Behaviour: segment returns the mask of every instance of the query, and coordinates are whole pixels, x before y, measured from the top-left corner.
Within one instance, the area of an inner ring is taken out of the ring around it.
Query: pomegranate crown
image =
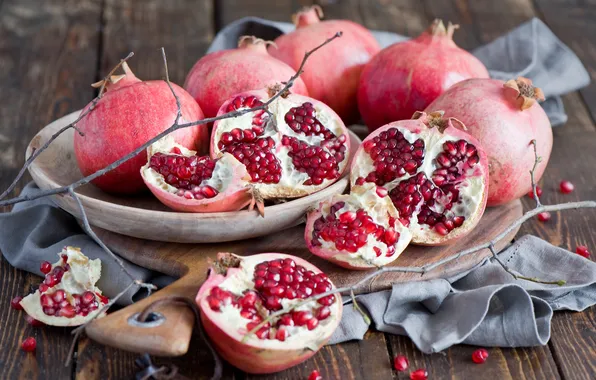
[[[267,46],[273,46],[277,49],[277,46],[274,41],[270,41],[259,38],[255,36],[245,35],[239,38],[237,47],[241,49],[248,48],[253,48],[258,47],[257,50],[261,50],[266,51]]]
[[[134,84],[142,81],[136,77],[128,65],[126,61],[120,61],[122,62],[118,65],[108,74],[107,79],[101,80],[90,85],[93,87],[100,89],[99,97],[101,97],[105,91],[111,91]],[[118,75],[112,75],[120,66],[124,72],[124,74]]]
[[[317,23],[324,17],[323,9],[318,5],[313,5],[304,7],[296,13],[292,15],[292,23],[297,27],[299,27]]]
[[[448,22],[447,28],[441,19],[435,19],[431,25],[426,32],[428,35],[435,37],[446,37],[452,41],[454,31],[459,28],[459,24],[453,24],[450,22]]]
[[[514,100],[515,103],[522,111],[531,107],[537,100],[541,101],[545,100],[544,94],[540,88],[534,87],[530,79],[523,77],[518,77],[517,79],[508,81],[503,85],[506,96]]]
[[[446,118],[443,117],[445,111],[437,111],[429,113],[422,112],[417,110],[411,118],[415,120],[419,120],[429,128],[433,128],[436,127],[442,134],[448,127],[455,127],[462,130],[468,130],[462,121],[452,117]]]

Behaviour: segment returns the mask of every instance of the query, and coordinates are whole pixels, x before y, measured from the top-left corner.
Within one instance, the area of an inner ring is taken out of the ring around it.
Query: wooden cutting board
[[[160,325],[151,327],[140,326],[129,323],[132,316],[154,301],[172,295],[194,298],[207,273],[209,263],[214,260],[218,252],[231,252],[242,255],[267,252],[278,252],[291,254],[304,258],[326,272],[337,287],[348,286],[357,282],[370,272],[346,270],[312,255],[307,249],[304,240],[304,223],[274,234],[249,240],[212,244],[188,244],[159,242],[134,238],[95,228],[101,239],[112,249],[123,257],[138,265],[181,278],[169,286],[136,303],[93,322],[86,329],[88,336],[101,343],[134,352],[147,352],[153,355],[176,356],[186,354],[192,333],[194,317],[189,309],[181,306],[165,306],[155,309],[165,317]],[[518,200],[506,205],[487,209],[479,225],[465,238],[449,246],[435,247],[409,246],[396,261],[389,265],[404,267],[417,267],[438,261],[464,249],[489,241],[522,215],[522,203]],[[366,293],[390,288],[393,283],[427,280],[437,278],[446,278],[467,271],[491,255],[487,249],[443,265],[425,274],[394,272],[384,274],[359,289],[356,293]],[[499,250],[506,246],[516,234],[516,229],[495,246]]]

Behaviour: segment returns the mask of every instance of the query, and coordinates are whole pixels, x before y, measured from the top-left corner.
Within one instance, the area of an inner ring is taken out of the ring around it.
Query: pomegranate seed
[[[318,370],[313,370],[310,375],[309,374],[308,380],[323,380],[323,378]]]
[[[23,341],[21,345],[22,350],[26,352],[31,352],[35,351],[36,347],[36,339],[32,337],[29,337]]]
[[[53,307],[55,303],[54,302],[51,297],[47,294],[43,294],[40,298],[40,303],[42,307]]]
[[[383,198],[388,195],[388,192],[386,188],[379,186],[376,187],[376,192],[379,197]]]
[[[20,303],[22,299],[22,297],[20,296],[15,296],[11,301],[11,307],[16,310],[23,310],[23,308]]]
[[[394,368],[398,371],[403,371],[407,370],[409,366],[409,362],[407,358],[403,355],[397,355],[394,359]]]
[[[426,370],[424,369],[418,369],[410,373],[410,379],[413,380],[427,380],[428,376],[428,374]]]
[[[25,319],[28,324],[34,327],[39,327],[44,326],[44,323],[35,319],[32,317],[28,315],[26,315]]]
[[[285,340],[289,335],[289,334],[286,329],[282,328],[279,328],[276,334],[276,339],[280,341],[285,341]]]
[[[542,222],[545,222],[551,219],[551,214],[548,212],[542,212],[537,215],[538,220]]]
[[[565,180],[560,182],[560,191],[565,194],[566,194],[570,193],[574,191],[574,185],[569,181]]]
[[[40,293],[46,293],[49,288],[46,284],[42,283],[41,285],[40,283],[39,289]]]
[[[58,303],[62,302],[66,298],[66,294],[64,290],[60,289],[51,295],[51,296],[54,301]]]
[[[542,194],[542,188],[541,190],[540,186],[536,186],[536,192],[539,198]],[[528,192],[527,196],[533,199],[534,197],[534,192],[531,190],[532,191]]]
[[[44,274],[48,274],[52,269],[52,265],[51,263],[47,261],[43,261],[40,265],[40,271]]]
[[[590,257],[590,253],[587,247],[585,246],[580,246],[582,245],[576,247],[576,253],[586,258]]]
[[[60,309],[59,314],[60,316],[68,318],[72,318],[76,315],[76,311],[74,307],[70,304],[65,306]]]
[[[88,305],[95,301],[95,295],[94,293],[89,291],[85,291],[81,296],[81,301],[84,305]]]
[[[331,312],[330,308],[326,306],[323,306],[319,308],[316,313],[316,318],[320,319],[318,320],[323,320],[329,317],[331,313]]]
[[[472,357],[473,362],[477,364],[483,364],[487,359],[489,355],[488,351],[485,349],[478,349],[473,352]]]
[[[294,313],[293,318],[294,321],[296,325],[301,326],[305,326],[308,321],[312,319],[312,314],[308,311],[299,311]]]

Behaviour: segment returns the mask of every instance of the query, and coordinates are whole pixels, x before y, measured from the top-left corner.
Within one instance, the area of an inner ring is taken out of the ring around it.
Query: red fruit
[[[131,152],[172,125],[177,115],[176,101],[166,82],[161,80],[141,82],[131,71],[125,62],[122,66],[125,73],[123,77],[114,75],[106,86],[106,91],[93,110],[77,123],[77,129],[84,133],[84,137],[75,132],[74,141],[74,150],[79,167],[83,175],[87,176],[107,166]],[[146,188],[139,172],[141,168],[147,161],[147,154],[143,152],[115,169],[93,180],[94,184],[105,191],[113,193],[136,193]],[[205,150],[208,137],[207,125],[201,125],[180,129],[170,134],[176,143],[191,149]],[[181,103],[182,121],[192,121],[202,119],[204,115],[193,97],[177,85],[171,84]],[[84,112],[93,104],[89,103],[82,112]]]
[[[454,84],[468,78],[488,78],[489,74],[484,65],[471,54],[460,48],[453,42],[452,35],[456,27],[450,23],[446,29],[441,20],[435,20],[429,29],[417,38],[397,43],[385,48],[366,65],[362,73],[358,90],[358,106],[365,123],[371,131],[391,122],[411,118],[414,112],[423,110],[434,100]]]
[[[542,222],[545,222],[551,219],[551,214],[548,212],[542,212],[537,215],[538,220]]]
[[[20,304],[22,297],[20,296],[15,296],[11,301],[11,307],[16,310],[23,310],[23,308]]]
[[[46,274],[44,282],[37,291],[22,299],[19,304],[27,314],[27,322],[34,326],[50,325],[57,326],[75,326],[83,324],[102,312],[98,299],[105,304],[107,299],[95,285],[101,275],[101,263],[99,259],[90,260],[76,247],[65,247],[59,255],[60,259],[52,265],[53,269]],[[79,294],[72,294],[61,287],[63,281],[67,281],[70,287],[86,287],[89,289]],[[72,275],[71,271],[76,271],[77,275]]]
[[[489,355],[488,351],[485,349],[478,349],[473,352],[472,357],[473,362],[477,364],[483,364],[487,359]]]
[[[427,380],[428,376],[428,374],[426,370],[424,369],[418,369],[410,373],[410,379],[413,380]]]
[[[542,193],[542,188],[541,190],[540,186],[536,186],[536,193],[538,197],[541,197]],[[530,190],[527,195],[529,197],[533,199],[534,198],[534,194],[533,190]]]
[[[371,133],[363,142],[354,157],[351,169],[351,180],[353,185],[369,183],[388,188],[389,196],[399,213],[399,221],[410,228],[413,244],[438,245],[454,241],[468,234],[478,223],[484,211],[488,192],[488,172],[487,158],[481,145],[475,138],[452,126],[458,122],[452,119],[444,119],[439,112],[430,114],[417,113],[414,119],[391,123]]]
[[[467,132],[479,140],[489,158],[490,176],[488,206],[500,205],[519,198],[531,191],[531,179],[529,173],[534,164],[535,158],[532,140],[536,141],[537,154],[541,159],[535,171],[535,181],[539,181],[547,165],[552,146],[552,131],[548,117],[540,105],[535,100],[544,100],[541,89],[533,87],[530,79],[520,78],[506,82],[492,79],[470,79],[459,83],[451,88],[426,108],[427,112],[442,110],[446,117],[455,117],[467,126]]]
[[[308,380],[323,380],[323,378],[318,370],[313,370],[310,375],[309,374]]]
[[[271,373],[280,371],[305,361],[324,345],[338,325],[341,318],[342,305],[340,295],[332,295],[332,302],[327,306],[323,306],[320,301],[305,305],[298,310],[285,313],[259,328],[255,334],[246,335],[258,326],[266,316],[291,302],[292,298],[285,297],[287,289],[296,290],[301,298],[308,298],[308,294],[315,294],[320,284],[324,284],[330,291],[334,286],[320,270],[308,262],[297,257],[278,253],[266,253],[243,257],[221,252],[218,256],[218,265],[212,269],[207,280],[199,290],[196,299],[204,328],[219,354],[230,363],[242,370],[251,373]],[[320,312],[324,307],[328,308],[328,314],[323,317]],[[285,275],[270,279],[281,273],[292,274],[291,278]]]
[[[308,214],[305,232],[305,239],[310,252],[343,267],[351,269],[367,269],[388,264],[398,257],[410,242],[412,235],[408,229],[398,220],[399,215],[389,197],[379,197],[374,185],[353,186],[350,195],[337,195],[320,203],[317,208]]]
[[[22,342],[21,347],[23,351],[27,352],[31,352],[35,351],[36,347],[36,342],[35,338],[31,337],[28,337]]]
[[[350,139],[346,128],[338,116],[326,105],[314,99],[300,95],[290,94],[286,97],[279,97],[270,105],[269,109],[276,119],[276,123],[269,122],[269,115],[262,110],[240,118],[225,119],[214,123],[211,142],[211,158],[219,157],[223,151],[230,153],[247,167],[251,182],[265,199],[276,198],[292,198],[306,195],[326,187],[339,179],[347,166],[349,158]],[[218,115],[235,110],[249,108],[267,101],[269,94],[265,91],[252,91],[247,93],[236,95],[223,104]]]
[[[582,245],[576,247],[576,253],[586,258],[589,258],[590,254],[590,253],[587,247],[585,246],[580,246]]]
[[[207,117],[214,117],[223,103],[235,94],[252,90],[262,89],[277,83],[288,81],[296,73],[294,69],[268,54],[266,46],[270,42],[251,36],[242,36],[238,42],[238,48],[214,52],[206,55],[196,62],[186,78],[184,87],[196,100]],[[308,95],[307,87],[299,76],[292,87],[292,92],[303,95]]]
[[[245,167],[230,154],[224,154],[220,158],[212,159],[207,156],[199,157],[196,153],[174,143],[167,138],[152,145],[148,150],[149,162],[140,170],[146,185],[161,202],[174,210],[188,212],[219,212],[240,210],[250,203],[252,196],[247,181],[249,177]]]
[[[574,191],[574,185],[569,181],[565,180],[560,182],[560,191],[565,194],[566,194],[570,193]]]
[[[373,35],[365,28],[358,24],[347,20],[337,20],[319,21],[323,15],[320,7],[314,6],[304,9],[292,17],[296,26],[296,31],[278,37],[275,41],[277,48],[273,45],[268,49],[271,55],[285,62],[297,71],[303,59],[305,52],[312,49],[338,32],[342,32],[342,37],[325,46],[310,57],[306,63],[301,77],[308,88],[310,96],[327,104],[338,114],[346,124],[356,122],[358,118],[357,101],[356,97],[359,78],[364,65],[381,49]]]
[[[407,358],[403,355],[397,355],[394,359],[394,368],[398,371],[403,371],[407,370],[409,366],[409,362]]]
[[[48,273],[52,270],[52,266],[50,262],[46,261],[43,261],[40,265],[40,270],[43,274],[47,274]]]

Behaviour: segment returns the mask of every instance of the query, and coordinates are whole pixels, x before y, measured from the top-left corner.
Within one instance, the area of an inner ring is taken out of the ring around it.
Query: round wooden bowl
[[[327,188],[308,196],[265,208],[265,217],[259,216],[257,212],[247,210],[232,212],[210,213],[181,213],[170,210],[149,193],[131,197],[111,195],[90,184],[76,189],[91,224],[106,230],[133,237],[159,241],[183,243],[210,243],[231,241],[251,238],[265,235],[297,225],[304,221],[305,212],[319,201],[335,194],[342,193],[348,185],[348,169],[344,176]],[[45,190],[66,186],[82,178],[73,150],[73,129],[69,129],[57,138],[29,167],[29,171],[39,187]],[[43,128],[31,141],[26,152],[27,158],[60,129],[77,119],[80,110],[61,118]],[[77,218],[81,216],[74,199],[66,195],[58,195],[53,198],[57,205]],[[350,132],[351,146],[351,158],[361,141],[354,133]]]

